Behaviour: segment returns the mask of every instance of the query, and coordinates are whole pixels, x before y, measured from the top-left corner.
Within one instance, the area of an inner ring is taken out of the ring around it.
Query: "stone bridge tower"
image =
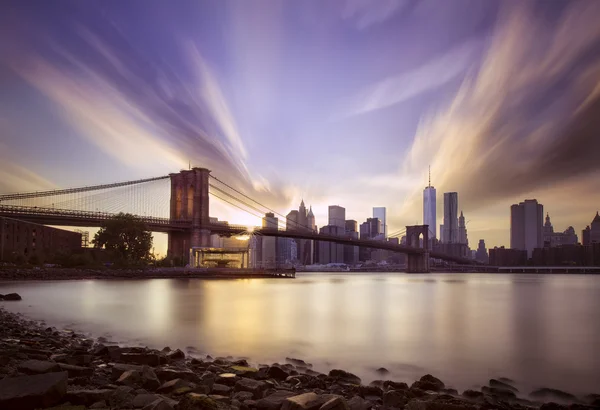
[[[428,225],[417,225],[415,226],[407,226],[406,231],[407,245],[416,248],[420,248],[424,249],[424,252],[420,254],[407,254],[407,273],[430,273],[429,256],[429,229]]]
[[[170,210],[170,220],[185,221],[189,230],[183,231],[173,231],[168,233],[168,256],[172,258],[181,258],[185,263],[189,262],[190,250],[195,247],[210,247],[210,230],[205,228],[209,225],[209,180],[210,170],[195,167],[190,170],[184,170],[178,173],[170,174],[171,187]]]

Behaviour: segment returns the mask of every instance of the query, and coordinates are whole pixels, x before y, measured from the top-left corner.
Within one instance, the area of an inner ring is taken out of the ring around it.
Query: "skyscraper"
[[[266,236],[262,238],[262,266],[266,268],[275,268],[277,265],[277,242],[276,242],[278,238]],[[278,218],[276,218],[274,214],[269,212],[270,213],[266,213],[262,220],[262,227],[267,228],[278,229]]]
[[[387,237],[387,233],[386,214],[386,208],[384,207],[373,207],[373,218],[378,218],[381,222],[381,233],[383,234],[384,238]]]
[[[600,243],[600,214],[597,212],[595,216],[590,225],[589,225],[583,230],[582,235],[582,245],[590,245],[593,243]]]
[[[488,263],[489,259],[485,243],[483,239],[480,239],[476,253],[475,259],[480,262],[484,263]]]
[[[511,205],[511,238],[510,245],[512,249],[527,250],[527,254],[529,258],[532,256],[533,249],[543,247],[543,205],[538,203],[536,199],[523,201],[522,203]]]
[[[444,194],[444,233],[443,242],[448,243],[458,243],[458,196],[457,192],[449,192]]]
[[[431,186],[431,182],[430,173],[429,174],[429,182],[428,186],[424,189],[423,194],[423,224],[429,226],[429,238],[433,239],[437,238],[436,233],[437,229],[436,210],[436,192],[435,187]],[[442,237],[442,233],[440,231],[440,238]]]
[[[458,219],[458,243],[468,245],[467,229],[466,228],[465,220],[462,210],[460,216]]]
[[[345,208],[337,205],[330,205],[328,208],[328,225],[333,226],[339,227],[345,230]]]

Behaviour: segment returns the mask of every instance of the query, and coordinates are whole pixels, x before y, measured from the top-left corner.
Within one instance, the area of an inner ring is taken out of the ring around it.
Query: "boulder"
[[[227,395],[232,391],[232,387],[225,385],[215,383],[212,387],[211,392],[211,394],[220,395]]]
[[[395,407],[402,408],[408,403],[409,399],[407,390],[388,390],[383,395],[383,402],[384,406],[389,407]]]
[[[425,391],[429,391],[428,390],[437,392],[441,390],[445,387],[444,383],[439,379],[429,374],[425,375],[420,380],[415,382],[411,385],[411,389],[417,388]]]
[[[230,398],[227,396],[220,395],[214,394],[210,394],[212,395],[207,396],[211,399],[217,402],[224,403],[228,403],[230,402]]]
[[[75,377],[84,377],[91,376],[94,372],[93,368],[86,367],[67,364],[62,363],[58,365],[62,371],[67,371],[70,378]]]
[[[122,385],[130,386],[132,387],[141,385],[142,378],[140,372],[135,370],[128,370],[122,374],[116,382],[117,384]]]
[[[107,401],[109,408],[114,409],[131,408],[131,404],[133,400],[134,396],[133,392],[133,388],[126,386],[119,386],[111,392],[108,396]]]
[[[531,392],[529,396],[536,399],[541,400],[547,401],[554,400],[565,402],[569,402],[577,400],[575,396],[571,394],[557,389],[547,388],[541,388]]]
[[[41,374],[60,371],[59,363],[37,360],[28,360],[21,363],[17,366],[17,370],[22,373],[29,375]]]
[[[177,349],[173,351],[168,352],[166,356],[170,361],[174,361],[183,360],[185,359],[185,353],[179,349]]]
[[[123,373],[127,371],[132,370],[140,372],[143,370],[143,366],[135,365],[131,365],[119,363],[113,366],[111,372],[111,376],[113,380],[117,380]]]
[[[231,366],[230,368],[232,372],[239,376],[244,377],[252,378],[256,378],[256,377],[258,370],[257,368],[249,367],[245,366],[241,366],[235,365],[237,366]]]
[[[101,400],[97,402],[96,402],[89,406],[89,409],[106,409],[108,405],[107,404],[105,400]]]
[[[321,403],[317,406],[313,403],[318,403],[318,395],[312,392],[302,394],[286,398],[282,403],[281,410],[311,410],[318,409],[322,405]]]
[[[81,390],[76,390],[68,391],[65,397],[65,401],[69,402],[76,405],[83,405],[88,406],[99,401],[104,400],[113,392],[109,389],[99,389],[97,390],[83,389]]]
[[[338,369],[334,369],[329,372],[329,376],[348,383],[361,385],[361,379],[357,376],[351,373]]]
[[[268,378],[271,378],[277,380],[285,380],[290,374],[285,370],[278,366],[272,366],[267,368],[267,370],[266,374]]]
[[[349,410],[349,407],[346,401],[343,397],[334,397],[324,403],[319,409],[320,410]]]
[[[157,390],[157,392],[162,393],[171,393],[176,390],[183,388],[190,388],[194,385],[193,384],[187,381],[180,379],[175,379],[168,381],[161,385]]]
[[[409,387],[406,383],[402,382],[397,382],[388,380],[383,382],[383,389],[386,390],[407,390],[410,388]]]
[[[160,398],[153,402],[148,404],[141,409],[143,410],[174,410],[174,408],[167,400]]]
[[[143,393],[142,394],[138,394],[133,398],[132,403],[132,407],[137,408],[142,408],[146,406],[151,403],[163,398],[163,397],[157,394]]]
[[[484,394],[482,392],[468,389],[469,390],[466,390],[461,394],[465,397],[472,399],[477,399],[483,397]]]
[[[382,368],[378,368],[376,371],[378,374],[384,376],[384,375],[388,375],[390,373],[388,369],[381,367]]]
[[[553,402],[549,402],[541,405],[540,410],[567,410],[568,408],[567,406],[559,404]]]
[[[192,393],[188,393],[181,399],[175,408],[175,410],[218,410],[219,406],[216,401],[212,400],[207,396],[202,394]]]
[[[289,363],[293,365],[298,366],[311,367],[311,365],[307,363],[303,360],[299,359],[286,357],[285,359],[287,363]]]
[[[158,378],[153,369],[147,366],[144,366],[141,373],[141,384],[144,389],[152,390],[156,390],[161,384]]]
[[[276,392],[261,399],[257,401],[256,408],[263,410],[279,410],[282,406],[283,402],[288,398],[297,395],[294,392],[281,390]],[[234,399],[237,394],[241,394],[242,392],[234,394]],[[239,401],[244,401],[243,399]]]
[[[361,397],[365,398],[370,397],[382,397],[383,395],[383,391],[380,387],[374,386],[362,386],[362,385],[358,387],[358,393]]]
[[[21,296],[19,294],[15,293],[4,294],[3,299],[5,301],[18,301],[22,300]]]
[[[505,390],[509,390],[515,393],[519,393],[518,389],[505,382],[498,380],[494,379],[490,379],[489,382],[489,386],[491,387],[500,388]]]
[[[124,363],[131,364],[146,365],[154,367],[160,365],[160,358],[158,354],[154,353],[122,353],[119,360]]]
[[[237,400],[240,402],[242,402],[246,400],[251,400],[253,396],[253,394],[249,392],[241,391],[239,392],[237,392],[233,395],[232,400]],[[266,398],[265,398],[258,401],[266,400]]]
[[[246,378],[242,378],[235,383],[234,389],[237,393],[237,391],[243,391],[252,392],[254,399],[259,399],[263,398],[265,391],[269,388],[268,384],[264,382]]]
[[[33,410],[37,408],[44,408],[49,407],[61,402],[66,393],[68,376],[66,372],[54,372],[50,373],[10,378],[5,378],[0,381],[0,408],[5,409]]]
[[[158,368],[154,370],[156,375],[161,382],[172,380],[177,378],[185,380],[196,383],[200,383],[201,379],[197,374],[192,371],[187,369],[167,368]],[[211,373],[213,379],[214,381],[215,376]]]
[[[505,389],[506,388],[494,387],[489,387],[485,386],[481,389],[483,393],[506,399],[511,399],[516,397],[515,393],[511,390]]]
[[[364,399],[359,396],[353,396],[347,403],[350,410],[367,410],[371,408],[372,404],[368,401]]]
[[[222,373],[216,376],[216,380],[214,381],[220,384],[224,384],[230,386],[234,386],[237,382],[239,379],[236,374],[232,373]]]

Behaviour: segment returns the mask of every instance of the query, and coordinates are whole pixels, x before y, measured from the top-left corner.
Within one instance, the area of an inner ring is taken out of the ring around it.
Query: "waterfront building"
[[[318,243],[318,263],[322,264],[337,263],[344,263],[344,245],[330,242],[320,241]],[[328,225],[320,228],[319,233],[325,235],[330,235],[344,237],[346,233],[345,228],[334,225]]]
[[[444,235],[443,242],[448,243],[458,243],[458,196],[457,192],[448,192],[444,194]]]
[[[436,217],[436,192],[435,188],[431,184],[431,176],[429,173],[429,182],[428,186],[424,189],[423,194],[423,224],[428,225],[429,235],[430,240],[436,239],[437,222]],[[440,239],[442,235],[440,231]]]
[[[511,206],[511,220],[510,245],[512,249],[522,250],[526,250],[528,257],[532,256],[533,249],[542,247],[543,243],[543,233],[542,229],[543,223],[543,205],[539,204],[537,200],[531,199]]]
[[[468,245],[467,229],[466,228],[465,220],[462,210],[458,219],[458,243],[466,245]]]
[[[600,216],[598,211],[595,216],[590,225],[583,230],[582,235],[582,245],[590,245],[593,243],[600,243]]]
[[[373,210],[373,218],[378,218],[381,222],[381,234],[383,234],[383,237],[386,238],[388,233],[387,229],[386,216],[386,208],[384,207],[374,207]]]
[[[564,232],[555,232],[548,213],[547,213],[545,221],[543,228],[543,247],[556,247],[564,245],[574,245],[578,243],[578,238],[573,227],[569,226]]]
[[[261,264],[263,268],[273,269],[277,267],[278,259],[277,238],[275,237],[264,236],[262,239],[262,243]],[[269,212],[270,213],[266,213],[262,220],[262,228],[277,229],[278,227],[278,219],[273,213]]]
[[[330,205],[328,208],[328,225],[332,226],[336,226],[345,230],[345,208],[337,205]]]
[[[351,265],[356,265],[359,261],[359,247],[350,245],[344,245],[344,263]],[[357,221],[353,220],[345,220],[345,233],[347,237],[357,240],[359,237]]]
[[[527,250],[513,249],[507,249],[503,247],[496,247],[489,250],[489,261],[490,265],[495,266],[526,266],[528,258]]]
[[[484,239],[480,239],[479,242],[477,250],[475,252],[475,259],[480,262],[484,263],[488,263],[489,259],[488,253],[486,247]]]

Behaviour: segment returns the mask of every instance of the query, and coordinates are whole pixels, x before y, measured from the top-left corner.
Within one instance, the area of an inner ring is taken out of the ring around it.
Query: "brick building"
[[[82,234],[65,230],[9,218],[0,217],[0,261],[13,261],[21,255],[26,261],[35,255],[40,262],[56,254],[73,252],[81,249],[82,239]]]

